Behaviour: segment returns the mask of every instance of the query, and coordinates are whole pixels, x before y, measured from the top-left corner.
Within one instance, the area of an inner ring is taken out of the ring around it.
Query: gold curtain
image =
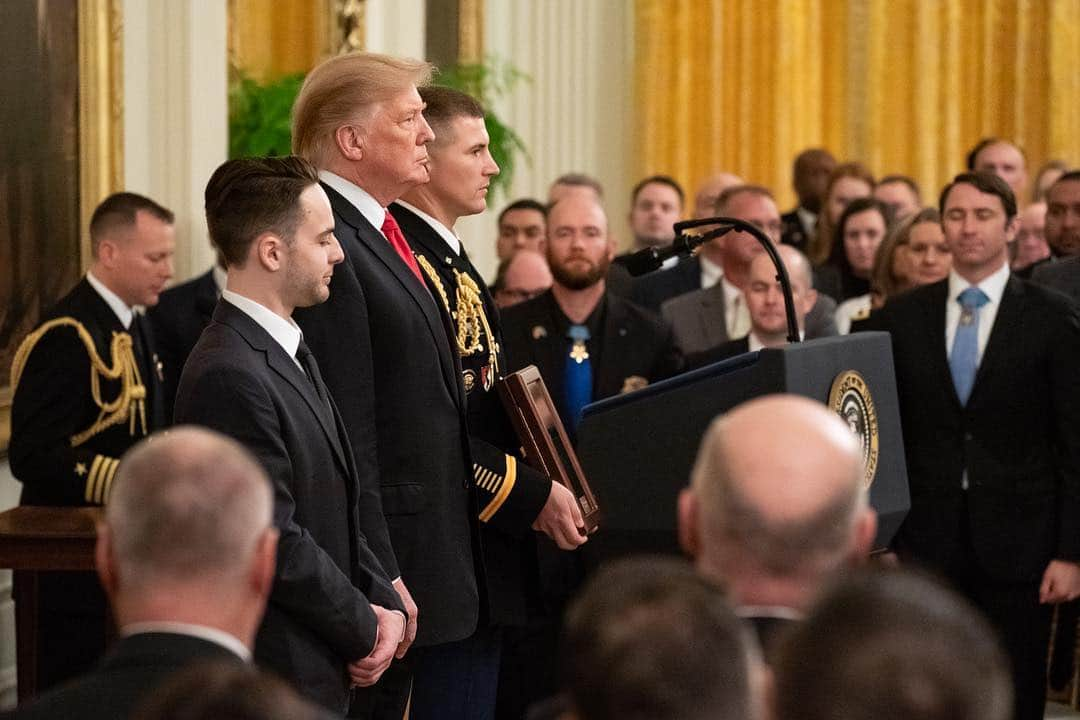
[[[308,71],[336,48],[336,7],[328,0],[229,0],[229,45],[230,59],[234,65],[260,81],[272,80],[283,75]]]
[[[635,109],[639,175],[668,172],[691,190],[701,179],[717,171],[730,171],[774,189],[783,209],[795,204],[790,175],[792,158],[805,147],[825,146],[841,160],[862,160],[877,174],[911,174],[923,187],[924,202],[935,204],[937,190],[963,167],[966,152],[982,137],[994,135],[1014,140],[1027,151],[1030,184],[1039,166],[1050,157],[1080,163],[1080,8],[1080,0],[636,0]]]

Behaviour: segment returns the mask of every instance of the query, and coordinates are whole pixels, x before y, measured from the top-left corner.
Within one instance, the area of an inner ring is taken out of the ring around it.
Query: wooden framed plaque
[[[520,441],[526,462],[531,466],[563,484],[574,494],[584,521],[586,534],[591,534],[599,528],[599,506],[588,484],[569,439],[538,369],[531,365],[521,370],[508,375],[497,383],[499,393]]]

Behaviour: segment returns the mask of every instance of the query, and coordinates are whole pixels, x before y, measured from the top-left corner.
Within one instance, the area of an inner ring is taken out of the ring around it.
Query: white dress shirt
[[[361,213],[365,219],[380,231],[385,220],[386,209],[366,191],[349,181],[327,170],[320,170],[318,174],[321,181],[332,188],[340,194]]]
[[[729,338],[734,339],[742,337],[748,333],[751,326],[749,311],[744,298],[742,292],[725,278],[721,276],[720,281],[722,285],[724,296],[725,322]]]
[[[135,312],[134,308],[130,307],[118,296],[107,287],[88,270],[86,276],[88,282],[91,286],[107,304],[119,320],[125,329],[130,329]]]
[[[195,637],[218,645],[233,653],[246,662],[250,662],[252,658],[251,651],[236,637],[219,629],[200,625],[178,622],[160,621],[162,622],[151,622],[135,623],[124,626],[120,631],[121,637],[128,637],[140,634],[157,633],[167,633]]]
[[[701,288],[708,288],[712,287],[723,278],[723,268],[702,255],[699,256],[701,271]]]
[[[978,319],[977,352],[977,361],[980,363],[992,329],[1010,273],[1009,265],[1006,261],[1000,269],[979,283],[977,287],[987,295],[989,301],[979,309]],[[958,301],[959,294],[973,285],[957,274],[955,270],[950,270],[946,309],[945,332],[946,353],[950,356],[961,313],[961,307]]]
[[[302,332],[297,324],[290,318],[286,319],[257,302],[224,288],[222,292],[222,298],[246,314],[269,334],[285,351],[292,358],[294,363],[303,371],[302,366],[296,358],[296,353],[302,338]]]
[[[447,227],[437,219],[416,207],[400,199],[395,202],[411,211],[427,222],[442,238],[456,255],[460,255],[461,251],[461,245],[460,241],[451,229]]]

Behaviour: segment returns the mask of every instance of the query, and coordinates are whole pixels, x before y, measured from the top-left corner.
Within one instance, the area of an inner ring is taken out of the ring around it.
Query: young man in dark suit
[[[1032,281],[1053,288],[1070,296],[1075,301],[1080,301],[1080,169],[1063,174],[1046,192],[1047,209],[1045,230],[1046,240],[1053,253],[1053,259],[1037,264],[1031,276]]]
[[[1017,719],[1027,720],[1043,717],[1050,605],[1080,595],[1080,378],[1074,368],[1080,353],[1080,318],[1064,297],[1009,275],[1007,244],[1016,232],[1017,201],[1007,183],[990,172],[960,174],[941,193],[942,227],[954,261],[949,278],[892,299],[880,313],[880,328],[891,332],[912,507],[894,542],[900,558],[923,564],[944,575],[986,613],[1000,633],[1013,662]]]
[[[97,537],[96,560],[97,573],[109,597],[120,638],[96,670],[16,711],[16,717],[29,720],[73,717],[118,720],[132,716],[138,706],[175,672],[208,660],[240,665],[248,661],[274,575],[277,532],[271,525],[273,497],[265,472],[238,443],[212,432],[187,426],[139,443],[125,455]]]
[[[120,192],[105,199],[94,211],[90,224],[92,262],[84,278],[44,316],[41,324],[23,341],[13,360],[12,377],[14,390],[10,458],[12,473],[22,484],[22,505],[66,506],[101,505],[106,503],[121,455],[141,438],[166,424],[159,362],[150,325],[141,314],[142,308],[154,305],[172,273],[174,241],[173,213],[146,197]],[[41,576],[41,604],[38,627],[37,688],[45,689],[87,669],[105,649],[105,598],[91,573],[46,573]]]
[[[412,596],[410,629],[417,633],[407,668],[387,690],[385,717],[400,718],[411,686],[412,718],[484,718],[493,711],[499,638],[488,629],[494,575],[485,567],[480,522],[519,533],[533,524],[576,542],[576,508],[556,485],[519,481],[515,465],[498,452],[497,465],[479,477],[475,467],[487,462],[470,441],[467,395],[458,354],[444,325],[443,311],[388,205],[430,178],[428,145],[435,137],[423,115],[423,101],[416,89],[430,78],[430,65],[366,52],[331,59],[309,73],[294,109],[293,149],[319,166],[346,260],[334,269],[334,292],[328,302],[297,316],[329,386],[342,405],[345,424],[372,494],[382,497],[370,506],[385,513],[389,536],[374,547],[408,606]]]
[[[382,565],[368,547],[359,512],[364,498],[344,427],[298,326],[291,318],[294,308],[326,302],[334,266],[344,258],[334,234],[333,215],[314,168],[298,157],[230,160],[215,171],[206,188],[207,223],[213,242],[227,263],[228,281],[212,320],[187,361],[176,400],[176,421],[206,425],[238,440],[254,453],[269,475],[275,491],[274,522],[280,533],[277,569],[266,615],[256,639],[255,654],[259,662],[291,682],[298,691],[339,715],[349,707],[351,687],[373,685],[384,672],[405,636],[405,609]]]

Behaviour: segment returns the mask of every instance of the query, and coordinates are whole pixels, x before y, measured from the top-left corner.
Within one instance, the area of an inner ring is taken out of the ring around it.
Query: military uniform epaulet
[[[493,374],[498,374],[498,347],[483,305],[483,300],[479,286],[468,274],[454,270],[456,286],[453,306],[437,271],[423,254],[417,253],[416,257],[421,268],[436,290],[444,308],[455,327],[456,335],[451,339],[455,341],[458,354],[463,358],[468,357],[474,353],[483,351],[483,339],[487,338],[488,361]]]
[[[516,482],[517,470],[517,459],[509,455],[505,455],[505,473],[500,474],[490,469],[474,463],[473,467],[475,484],[479,488],[492,496],[492,498],[480,513],[479,518],[482,522],[488,522],[500,509],[510,494]]]
[[[11,387],[16,390],[30,355],[42,338],[53,329],[63,327],[73,327],[85,347],[91,365],[90,382],[93,401],[100,410],[98,418],[89,428],[72,436],[69,441],[75,448],[109,427],[128,421],[130,434],[135,435],[137,421],[144,436],[147,431],[145,412],[146,388],[142,381],[134,354],[132,337],[127,332],[114,332],[110,347],[111,361],[108,365],[98,353],[92,336],[85,326],[73,317],[65,316],[47,321],[28,335],[19,346],[13,358],[11,370]],[[102,397],[101,379],[114,382],[119,381],[121,386],[116,398],[108,401]]]

